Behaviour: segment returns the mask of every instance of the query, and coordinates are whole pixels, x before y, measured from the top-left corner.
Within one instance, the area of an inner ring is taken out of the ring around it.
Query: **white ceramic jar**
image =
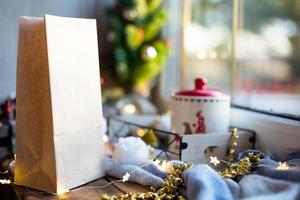
[[[229,124],[230,106],[230,97],[226,95],[222,92],[218,90],[212,89],[206,89],[206,80],[202,78],[196,78],[195,81],[195,89],[190,90],[186,90],[180,91],[173,95],[171,99],[171,128],[173,132],[181,134],[192,134],[215,133],[228,133]]]

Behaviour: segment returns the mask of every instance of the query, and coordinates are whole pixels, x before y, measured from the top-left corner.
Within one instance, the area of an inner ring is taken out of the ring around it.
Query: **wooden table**
[[[0,185],[0,200],[36,200],[40,199],[47,200],[56,200],[60,199],[69,200],[101,200],[101,195],[105,194],[112,195],[117,195],[126,193],[131,192],[136,192],[141,193],[149,191],[150,187],[140,185],[136,183],[130,182],[121,182],[111,177],[105,177],[100,179],[99,179],[86,184],[74,189],[69,192],[62,195],[55,195],[21,186],[13,185],[15,184],[7,185]],[[9,179],[13,180],[14,164],[13,160],[9,169],[9,177],[3,177],[1,178]],[[111,154],[112,147],[106,144],[106,153]],[[108,185],[106,184],[113,182],[113,183]],[[100,187],[104,185],[106,187]]]
[[[122,183],[124,182],[114,182],[106,187],[100,188],[102,186],[106,185],[115,179],[109,177],[105,177],[89,183],[77,188],[76,188],[69,192],[61,195],[55,195],[35,190],[20,186],[13,185],[13,188],[17,195],[18,199],[27,200],[35,200],[39,199],[50,200],[57,200],[61,199],[66,200],[101,200],[101,195],[105,194],[112,195],[116,195],[125,193],[130,192],[137,192],[142,193],[150,190],[150,188],[145,186],[140,185],[135,183],[128,182]]]

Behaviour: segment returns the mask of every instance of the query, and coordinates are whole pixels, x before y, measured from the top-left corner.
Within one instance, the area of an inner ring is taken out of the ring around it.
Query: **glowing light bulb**
[[[197,58],[200,59],[205,59],[206,58],[206,54],[207,53],[200,51],[196,53]]]
[[[104,144],[106,142],[108,142],[108,136],[105,134],[103,134],[103,140]]]
[[[150,46],[151,47],[146,48],[148,49],[146,50],[149,57],[150,58],[155,58],[157,56],[157,52],[155,48]]]
[[[10,184],[12,182],[10,180],[6,179],[0,179],[0,183],[3,184]]]
[[[137,129],[137,134],[139,137],[143,137],[146,133],[145,130],[141,129],[139,129],[138,131]]]
[[[123,109],[125,113],[132,114],[136,112],[136,108],[135,105],[131,104],[126,104],[128,105],[125,105]]]
[[[125,182],[129,180],[130,175],[127,171],[126,174],[123,176],[122,181],[123,182]]]
[[[285,162],[281,163],[283,162],[279,162],[277,168],[275,169],[280,170],[288,170],[289,168],[288,164]]]
[[[154,163],[155,166],[160,170],[164,172],[170,172],[172,170],[173,166],[173,164],[171,162],[167,161],[163,161],[155,160]]]
[[[62,187],[58,185],[57,191],[57,195],[60,196],[64,195],[66,193],[70,191],[66,189],[65,189]]]
[[[214,157],[210,156],[210,163],[214,164],[216,167],[219,163],[220,165],[220,162],[217,157]]]
[[[208,55],[209,58],[212,59],[216,59],[218,57],[218,53],[215,51],[210,51]]]

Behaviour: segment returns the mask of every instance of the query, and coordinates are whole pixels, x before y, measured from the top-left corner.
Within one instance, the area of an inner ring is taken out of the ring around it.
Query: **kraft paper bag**
[[[69,18],[46,15],[44,18],[26,17],[20,18],[17,78],[16,161],[15,184],[21,185],[53,193],[62,193],[70,189],[104,176],[103,160],[104,156],[104,148],[101,130],[102,124],[102,112],[100,86],[100,79],[97,40],[96,20]]]

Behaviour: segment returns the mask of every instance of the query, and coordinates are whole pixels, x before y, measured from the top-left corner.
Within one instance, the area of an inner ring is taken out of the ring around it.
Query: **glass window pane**
[[[194,87],[194,79],[197,77],[204,77],[208,79],[208,86],[211,88],[218,88],[223,90],[229,94],[230,92],[230,85],[231,61],[230,57],[231,45],[232,7],[232,0],[190,0],[190,9],[188,13],[190,21],[185,25],[184,36],[184,53],[185,51],[184,69],[185,75],[184,86],[190,88]]]
[[[300,20],[300,5],[299,0],[242,0],[240,5],[239,28],[236,46],[238,69],[237,91],[234,100],[235,104],[260,110],[276,113],[300,116]]]

